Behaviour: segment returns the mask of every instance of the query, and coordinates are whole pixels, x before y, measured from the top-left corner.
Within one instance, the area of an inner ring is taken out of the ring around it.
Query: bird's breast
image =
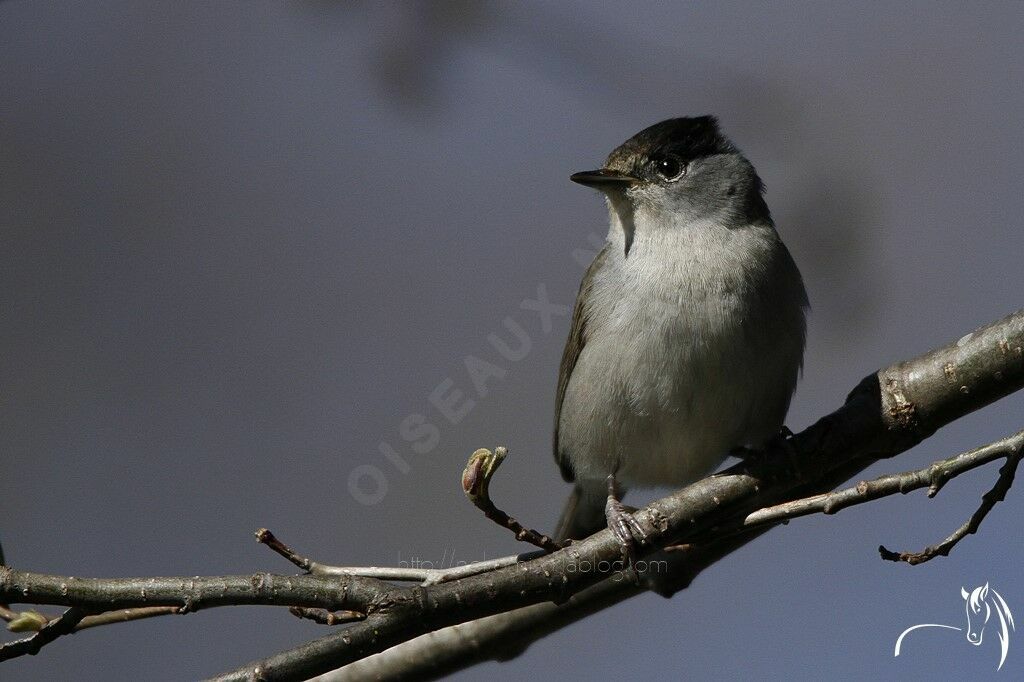
[[[679,243],[635,244],[628,255],[611,254],[603,271],[596,273],[585,309],[587,338],[567,389],[560,424],[560,438],[569,450],[578,476],[600,478],[615,469],[623,482],[641,485],[682,485],[706,474],[725,458],[727,451],[781,425],[802,356],[802,328],[788,332],[782,318],[795,320],[791,304],[769,294],[776,283],[758,281],[760,273],[769,272],[758,249],[772,247],[757,234],[735,235],[724,234],[694,244],[692,239]],[[766,301],[780,310],[765,310]],[[752,243],[736,242],[737,236]]]

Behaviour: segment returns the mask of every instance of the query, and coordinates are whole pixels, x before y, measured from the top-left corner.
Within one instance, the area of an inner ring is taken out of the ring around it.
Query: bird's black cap
[[[684,161],[719,154],[736,153],[737,149],[719,130],[717,119],[712,116],[670,118],[640,131],[613,151],[605,162],[605,168],[627,174],[641,166],[653,156],[672,154]]]

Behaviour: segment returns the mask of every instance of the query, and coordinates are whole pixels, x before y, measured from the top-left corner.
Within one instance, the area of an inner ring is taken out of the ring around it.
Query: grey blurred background
[[[787,423],[796,431],[839,404],[863,374],[942,344],[1022,306],[1024,5],[1017,3],[656,3],[65,3],[3,2],[0,9],[0,532],[8,561],[19,568],[83,576],[235,573],[292,568],[252,540],[261,525],[317,560],[344,564],[455,563],[508,554],[523,549],[469,506],[457,482],[466,457],[476,447],[506,444],[513,453],[491,490],[501,504],[528,524],[550,529],[566,492],[549,453],[555,377],[569,319],[555,315],[548,331],[527,303],[542,287],[553,303],[571,304],[584,268],[580,261],[604,234],[607,214],[598,195],[567,182],[637,130],[668,116],[714,113],[759,169],[780,230],[805,274],[813,305],[806,369]],[[915,550],[943,537],[969,515],[997,473],[992,467],[954,482],[932,501],[920,494],[792,523],[730,557],[673,600],[641,597],[548,638],[511,663],[480,666],[457,676],[464,680],[609,679],[1021,679],[1024,645],[1014,644],[999,676],[995,642],[974,648],[952,630],[921,635],[893,659],[895,636],[915,622],[962,624],[960,589],[988,582],[1024,615],[1020,488],[950,558],[914,568],[879,561],[876,546]],[[280,609],[222,609],[88,631],[0,668],[2,679],[186,679],[209,675],[325,633]],[[872,469],[873,474],[918,466],[1021,429],[1024,396],[1015,396],[952,425],[908,455]],[[515,345],[506,318],[528,334],[529,353],[509,362],[487,340],[493,333]],[[467,356],[495,363],[502,373],[478,392],[465,368]],[[467,410],[457,425],[445,419],[430,398],[436,390]],[[402,434],[422,421],[437,429],[415,449]]]

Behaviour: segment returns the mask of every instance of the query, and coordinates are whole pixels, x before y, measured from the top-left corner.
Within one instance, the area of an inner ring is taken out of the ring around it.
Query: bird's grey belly
[[[690,328],[681,320],[704,318],[698,311],[676,311],[662,320],[648,318],[605,328],[590,338],[582,351],[568,385],[560,417],[560,440],[579,480],[601,479],[614,472],[622,483],[639,486],[684,485],[710,473],[735,446],[761,442],[781,426],[798,370],[801,350],[785,338],[774,339],[772,329],[761,326],[762,334],[751,336],[737,314],[735,323],[725,320]]]

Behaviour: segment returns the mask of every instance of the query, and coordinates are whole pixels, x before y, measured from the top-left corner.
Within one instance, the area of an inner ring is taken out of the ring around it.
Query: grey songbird
[[[601,169],[573,174],[570,179],[603,192],[611,215],[607,242],[588,269],[581,284],[561,365],[556,396],[554,454],[565,479],[576,483],[557,530],[559,538],[584,538],[608,524],[631,559],[642,532],[618,500],[626,487],[683,486],[711,473],[734,448],[759,446],[780,432],[803,361],[807,298],[800,273],[776,231],[763,195],[763,185],[753,166],[720,131],[715,117],[670,118],[638,133],[612,152]]]

